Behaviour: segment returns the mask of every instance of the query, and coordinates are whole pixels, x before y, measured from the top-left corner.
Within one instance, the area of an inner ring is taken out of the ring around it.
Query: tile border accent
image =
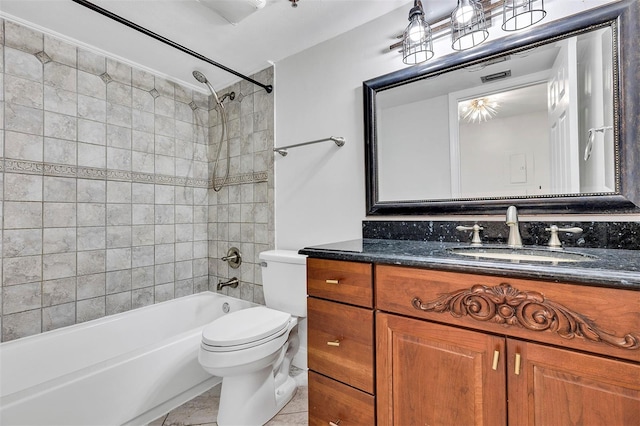
[[[34,174],[48,176],[105,180],[129,181],[139,183],[152,183],[164,185],[191,186],[203,188],[207,188],[211,185],[208,179],[198,179],[146,173],[109,169],[85,167],[42,162],[8,159],[0,160],[3,173],[15,173]]]
[[[213,188],[213,179],[201,179],[145,173],[140,172],[66,165],[60,164],[0,158],[0,172],[30,174],[48,176],[105,180],[111,180],[141,183],[151,183],[165,185],[185,186],[203,188]],[[243,174],[234,175],[228,177],[226,185],[235,185],[266,182],[268,178],[268,172],[254,172]],[[216,184],[222,183],[223,178],[216,178]]]
[[[268,181],[268,172],[255,172],[243,174],[229,176],[227,180],[226,185],[233,185],[248,184]],[[215,179],[216,185],[221,185],[224,179],[219,177]]]

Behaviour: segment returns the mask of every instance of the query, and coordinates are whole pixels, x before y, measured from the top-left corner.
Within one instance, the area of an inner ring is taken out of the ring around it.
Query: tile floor
[[[165,415],[151,422],[148,426],[217,426],[216,420],[217,416],[221,384],[196,397]],[[308,391],[306,377],[306,371],[299,370],[294,376],[299,385],[296,393],[291,401],[272,419],[265,426],[295,425],[298,426],[306,426],[308,423]]]

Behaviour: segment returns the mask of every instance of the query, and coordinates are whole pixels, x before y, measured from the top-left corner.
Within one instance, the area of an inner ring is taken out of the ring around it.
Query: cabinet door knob
[[[493,370],[497,370],[499,360],[500,352],[499,350],[495,350],[494,353],[493,357],[492,368]]]
[[[339,284],[339,280],[335,279],[327,279],[324,281],[328,284]]]
[[[339,426],[339,425],[341,421],[341,420],[337,419],[339,420],[334,421],[336,422],[331,421],[329,422],[329,426]]]
[[[333,341],[328,341],[327,344],[329,346],[339,347],[340,345],[340,341],[341,340],[337,339]]]
[[[514,373],[515,375],[519,375],[520,374],[521,364],[521,355],[518,353],[516,353],[515,356],[515,362]]]

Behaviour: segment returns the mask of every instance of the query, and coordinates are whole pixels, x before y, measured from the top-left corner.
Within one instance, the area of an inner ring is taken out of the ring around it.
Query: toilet
[[[306,317],[306,256],[300,255],[295,251],[273,250],[260,253],[264,297],[266,306],[259,306],[232,312],[217,319],[204,328],[198,358],[201,365],[207,372],[223,378],[217,422],[220,426],[235,425],[263,425],[280,411],[293,397],[297,388],[295,380],[289,376],[289,366],[299,347],[298,320]]]

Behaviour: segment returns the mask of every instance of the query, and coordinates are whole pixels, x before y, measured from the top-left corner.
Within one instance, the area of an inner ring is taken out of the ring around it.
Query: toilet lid
[[[285,330],[291,317],[290,314],[279,311],[262,306],[239,310],[225,315],[215,320],[203,329],[202,338],[202,342],[207,346],[227,347],[241,345],[262,340],[269,340],[265,338],[273,335],[280,334]]]

